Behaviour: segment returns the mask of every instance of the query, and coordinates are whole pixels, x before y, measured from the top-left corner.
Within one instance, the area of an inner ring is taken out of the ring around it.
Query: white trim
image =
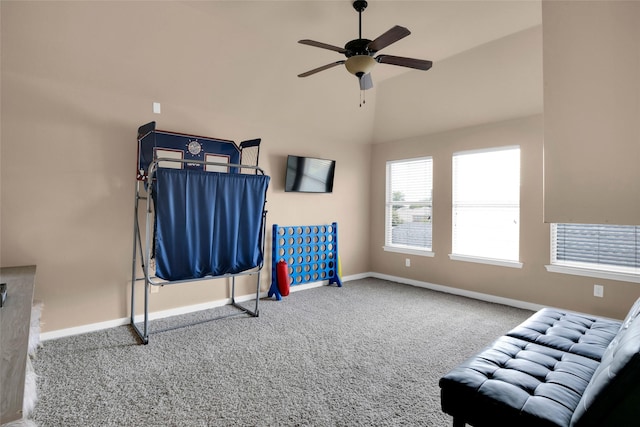
[[[504,260],[463,255],[453,254],[449,254],[449,258],[452,260],[457,261],[472,262],[477,263],[486,264],[519,269],[523,268],[523,263],[516,261]]]
[[[159,311],[149,313],[149,320],[155,320],[174,316],[181,315],[204,310],[220,307],[231,303],[231,299],[224,299],[222,300],[218,300],[197,304]],[[144,321],[144,314],[140,314],[133,317],[136,323]],[[248,296],[244,296],[242,297],[236,298],[238,302],[249,300]]]
[[[290,292],[294,292],[301,291],[314,288],[319,287],[326,285],[329,281],[316,281],[318,282],[314,282],[297,285],[291,285],[290,288]]]
[[[500,304],[533,311],[537,311],[547,306],[541,305],[519,300],[512,299],[456,288],[410,279],[394,276],[372,272],[369,276],[376,278],[428,289],[432,290],[489,302]]]
[[[549,306],[487,294],[405,278],[373,272],[365,272],[342,277],[342,283],[354,280],[363,279],[370,277],[399,283],[478,300],[529,310],[534,312]],[[41,340],[44,341],[121,326],[129,325],[129,318],[123,318],[76,327],[41,333]],[[217,307],[223,305],[229,299],[183,307],[154,313],[150,316],[156,319],[163,315],[184,314],[200,310],[205,306]],[[291,287],[291,292],[323,286],[326,282],[315,282],[311,284],[300,285]],[[255,295],[246,295],[237,300],[251,300]],[[558,308],[569,313],[574,311]],[[266,297],[267,293],[261,294],[261,298]],[[575,312],[581,314],[592,314]]]
[[[520,150],[520,145],[517,144],[513,145],[497,146],[495,147],[483,148],[467,150],[463,150],[452,153],[452,157],[455,156],[459,156],[471,154],[478,154],[495,152],[502,151],[513,150],[517,149]]]
[[[550,252],[551,254],[550,265],[545,265],[546,270],[550,272],[596,278],[636,283],[640,283],[640,269],[629,266],[618,266],[580,261],[557,260],[557,228],[560,223],[551,223],[550,230]],[[598,226],[598,224],[575,224],[585,226]],[[618,227],[620,225],[606,224],[606,226]]]
[[[40,337],[41,341],[46,341],[71,336],[113,328],[130,324],[130,317],[125,317],[116,319],[73,327],[46,332],[41,333]],[[155,320],[219,307],[231,304],[231,299],[227,298],[198,304],[185,306],[159,311],[149,313],[149,320]],[[295,292],[323,286],[328,284],[328,280],[300,285],[292,286],[289,292]],[[346,276],[341,279],[343,283],[348,281],[371,277],[370,273],[363,273],[354,275]],[[255,294],[252,294],[236,297],[236,302],[243,302],[250,301],[255,299]],[[143,321],[143,314],[135,315],[135,322]],[[258,297],[265,298],[268,296],[268,292],[261,292]]]
[[[382,248],[392,247],[387,245],[392,239],[392,217],[393,205],[402,203],[416,205],[421,205],[425,207],[430,207],[433,211],[433,206],[432,202],[422,201],[424,202],[414,201],[396,201],[392,200],[392,194],[390,194],[392,181],[391,167],[395,164],[413,163],[426,161],[430,164],[431,174],[429,181],[430,185],[431,199],[433,195],[433,156],[422,156],[418,157],[392,160],[387,160],[385,164],[385,224],[384,228],[385,234],[385,246]],[[413,253],[415,255],[430,256],[418,253]],[[403,252],[390,250],[390,251],[404,253],[411,253],[413,252]]]
[[[386,164],[405,163],[412,162],[416,162],[420,161],[427,160],[433,161],[433,156],[421,156],[419,157],[413,157],[398,159],[392,160],[388,160],[387,159]]]
[[[384,251],[391,252],[421,256],[430,257],[434,257],[435,253],[431,251],[427,250],[415,249],[406,247],[394,246],[390,246],[386,245],[382,247]]]
[[[129,319],[128,317],[122,318],[75,327],[62,329],[41,333],[40,338],[42,342],[46,341],[71,336],[117,327],[129,324]]]
[[[329,285],[328,284],[328,280],[320,281],[302,284],[300,285],[294,285],[290,286],[290,292],[295,292]],[[342,283],[354,280],[366,278],[371,277],[371,273],[363,273],[341,277],[341,281]]]
[[[364,273],[360,273],[352,275],[342,277],[342,282],[344,283],[350,281],[362,279],[366,279],[367,278],[372,277],[373,273],[369,272],[362,272]]]
[[[575,267],[556,265],[545,265],[546,270],[549,272],[574,275],[589,277],[612,280],[622,281],[636,283],[640,283],[640,275],[636,274],[610,271],[604,271],[604,270]]]
[[[126,317],[117,319],[69,328],[41,333],[41,340],[43,341],[87,333],[130,324],[130,318]],[[159,311],[149,312],[149,320],[155,320],[178,315],[187,314],[199,311],[220,307],[231,303],[231,298],[218,300]],[[255,294],[236,297],[237,302],[249,301],[255,299]],[[144,318],[144,314],[139,314],[134,317],[136,322],[141,322]],[[266,297],[267,293],[260,293],[260,298]]]

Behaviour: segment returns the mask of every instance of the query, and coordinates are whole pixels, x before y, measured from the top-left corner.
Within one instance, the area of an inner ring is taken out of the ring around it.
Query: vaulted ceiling
[[[210,56],[216,79],[222,86],[217,91],[231,90],[226,83],[233,81],[232,91],[224,97],[230,105],[242,103],[245,115],[255,121],[270,121],[350,143],[371,143],[391,141],[461,127],[542,112],[542,41],[540,1],[517,0],[505,1],[380,1],[372,0],[363,14],[363,37],[373,39],[395,25],[407,27],[413,34],[384,49],[381,53],[433,60],[433,68],[426,72],[377,63],[372,73],[375,87],[365,93],[366,103],[360,108],[360,92],[356,78],[339,66],[305,78],[297,78],[299,73],[345,58],[337,52],[299,44],[298,40],[306,38],[338,46],[358,37],[358,16],[349,0],[334,1],[312,1],[192,2],[187,4],[201,19],[199,25],[210,20],[211,24],[202,35],[211,39],[204,44],[211,48],[202,55]],[[204,29],[193,28],[196,34]]]

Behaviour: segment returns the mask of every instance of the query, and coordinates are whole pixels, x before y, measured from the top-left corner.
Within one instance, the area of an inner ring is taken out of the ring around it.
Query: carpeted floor
[[[345,283],[344,288],[322,287],[293,293],[281,301],[263,300],[260,304],[260,317],[237,316],[151,335],[149,345],[139,345],[136,337],[128,326],[45,342],[34,363],[38,376],[39,399],[33,418],[39,426],[190,426],[451,426],[451,419],[440,411],[438,379],[448,370],[530,316],[531,312],[376,279],[363,279]],[[229,306],[152,323],[152,328],[217,316],[234,310]]]

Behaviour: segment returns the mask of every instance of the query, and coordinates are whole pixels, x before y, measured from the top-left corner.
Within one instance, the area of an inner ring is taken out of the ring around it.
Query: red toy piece
[[[277,281],[279,293],[283,296],[288,296],[290,291],[290,283],[287,263],[283,260],[278,262],[276,267],[277,271]]]

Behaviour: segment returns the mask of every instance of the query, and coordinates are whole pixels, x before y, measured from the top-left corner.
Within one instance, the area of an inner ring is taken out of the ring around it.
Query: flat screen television
[[[285,192],[332,193],[333,187],[335,164],[335,160],[330,160],[289,155],[287,159],[287,165],[285,181]]]

